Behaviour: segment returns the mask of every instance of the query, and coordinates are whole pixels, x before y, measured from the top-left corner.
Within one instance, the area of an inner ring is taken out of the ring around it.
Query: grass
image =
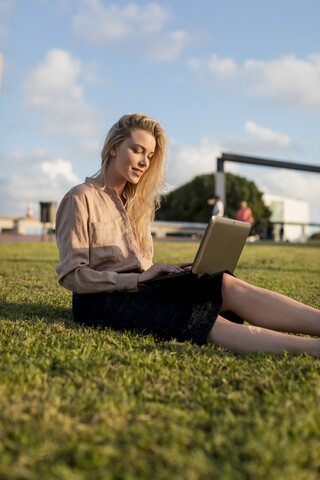
[[[160,342],[151,336],[142,336],[135,333],[93,329],[75,325],[72,320],[70,293],[58,286],[54,266],[58,260],[57,247],[52,243],[1,244],[0,259],[0,373],[0,480],[22,479],[29,480],[135,479],[234,480],[242,479],[313,480],[320,478],[320,360],[304,355],[300,356],[263,354],[236,355],[209,345],[199,347],[188,343]],[[260,286],[273,289],[320,308],[319,285],[320,245],[264,245],[246,245],[236,272],[237,276]],[[157,242],[155,250],[155,261],[177,262],[192,259],[198,244]]]

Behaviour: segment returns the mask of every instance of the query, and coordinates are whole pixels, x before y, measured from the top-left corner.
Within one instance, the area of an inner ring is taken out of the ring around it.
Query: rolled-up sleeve
[[[67,289],[77,293],[94,293],[106,291],[138,291],[138,273],[132,273],[112,271],[108,269],[95,269],[90,267],[90,257],[92,253],[90,242],[90,209],[88,203],[90,201],[86,195],[82,194],[76,194],[72,189],[63,199],[60,204],[57,212],[56,223],[56,237],[59,250],[59,264],[55,267],[59,277],[59,283]]]

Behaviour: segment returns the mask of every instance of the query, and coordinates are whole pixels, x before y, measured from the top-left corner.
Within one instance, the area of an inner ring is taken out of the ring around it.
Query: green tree
[[[207,203],[209,198],[212,198],[215,194],[215,175],[211,174],[196,176],[193,180],[186,184],[171,192],[163,199],[161,208],[156,212],[156,220],[188,221],[191,222],[207,222],[211,214],[212,206]],[[226,201],[225,216],[232,218],[236,218],[236,213],[240,203],[243,200],[247,201],[252,210],[255,220],[265,220],[269,218],[271,214],[270,210],[263,202],[263,193],[259,191],[255,183],[239,176],[228,173],[226,175]]]
[[[263,193],[259,190],[254,182],[242,177],[228,173],[226,175],[226,217],[235,218],[241,201],[246,201],[252,210],[253,216],[256,221],[269,219],[271,215],[270,209],[264,204],[263,197]]]

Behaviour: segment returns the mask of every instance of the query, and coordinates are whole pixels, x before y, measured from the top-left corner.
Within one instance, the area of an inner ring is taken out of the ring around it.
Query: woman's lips
[[[140,176],[144,173],[143,170],[135,168],[133,168],[133,172],[137,175]]]

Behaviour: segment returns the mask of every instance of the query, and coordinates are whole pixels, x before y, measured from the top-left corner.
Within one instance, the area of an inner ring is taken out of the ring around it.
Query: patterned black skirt
[[[75,321],[90,326],[112,327],[117,330],[134,330],[146,334],[152,334],[164,340],[175,339],[181,342],[189,340],[199,345],[205,344],[209,333],[220,311],[222,303],[222,295],[221,291],[223,272],[213,275],[204,275],[198,278],[194,275],[188,275],[150,286],[141,287],[138,292],[115,292],[109,293],[105,292],[93,294],[73,294],[73,313]],[[223,312],[221,315],[237,323],[243,323],[243,320],[231,312]]]

